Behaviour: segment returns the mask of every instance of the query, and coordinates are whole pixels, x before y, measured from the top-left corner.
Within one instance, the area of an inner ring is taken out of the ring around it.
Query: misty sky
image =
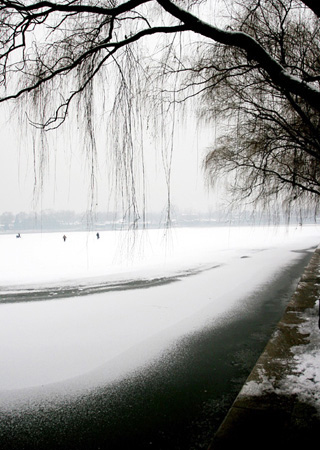
[[[16,213],[21,211],[62,210],[86,211],[90,208],[91,196],[89,173],[86,158],[81,148],[76,146],[70,147],[65,137],[63,128],[50,134],[50,158],[46,158],[47,164],[42,192],[39,187],[40,181],[38,171],[35,176],[33,156],[33,141],[20,126],[15,119],[7,121],[12,115],[6,107],[1,109],[0,187],[1,191],[0,213],[8,211]],[[178,130],[174,145],[174,150],[172,163],[171,188],[172,205],[180,210],[193,211],[209,211],[215,208],[213,192],[208,192],[201,166],[206,147],[212,143],[214,130],[208,129],[204,131],[189,123]],[[153,147],[153,143],[149,142],[145,147],[147,211],[161,211],[165,209],[167,196],[161,152]],[[114,198],[112,194],[112,188],[108,182],[108,158],[100,148],[98,158],[97,187],[94,205],[100,211],[114,210]],[[39,142],[35,143],[35,149],[39,152]]]

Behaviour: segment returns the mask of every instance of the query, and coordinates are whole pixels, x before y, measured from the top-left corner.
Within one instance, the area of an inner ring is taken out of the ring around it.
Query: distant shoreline
[[[134,227],[129,223],[119,225],[117,223],[105,225],[75,226],[70,225],[53,228],[40,227],[38,228],[18,228],[5,230],[0,228],[0,235],[15,235],[19,233],[23,234],[40,233],[77,232],[91,232],[140,230],[162,229],[187,228],[210,228],[233,227],[231,228],[240,227],[281,227],[286,226],[293,227],[313,225],[320,225],[319,223],[310,221],[302,223],[287,223],[283,222],[279,223],[261,222],[257,223],[253,222],[252,223],[244,222],[217,222],[213,220],[211,221],[180,222],[174,221],[168,225],[166,223],[160,224],[141,224]]]
[[[320,222],[318,218],[307,214],[298,217],[291,216],[290,218],[283,215],[260,212],[245,211],[239,212],[216,211],[209,213],[178,212],[176,211],[171,214],[171,219],[168,223],[167,217],[165,213],[149,213],[142,218],[137,220],[129,215],[125,216],[115,212],[96,213],[90,212],[76,213],[72,211],[44,211],[40,213],[28,213],[22,212],[15,214],[9,212],[0,214],[0,234],[46,232],[89,231],[93,230],[98,231],[140,229],[157,229],[175,227],[192,227],[255,226],[257,227],[269,225],[275,226],[286,225],[303,225],[310,224],[314,225]]]

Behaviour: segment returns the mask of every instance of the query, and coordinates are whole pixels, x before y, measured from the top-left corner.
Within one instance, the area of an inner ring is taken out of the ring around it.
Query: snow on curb
[[[299,316],[304,320],[298,328],[300,333],[308,336],[308,344],[292,347],[293,357],[293,363],[295,367],[292,374],[287,376],[280,381],[279,394],[296,394],[301,402],[303,401],[315,407],[320,415],[320,341],[319,318],[319,305],[315,303],[315,307],[306,311]]]
[[[299,401],[306,403],[315,408],[320,416],[320,341],[319,318],[319,305],[316,301],[314,308],[307,309],[302,313],[297,315],[301,319],[301,323],[298,327],[298,333],[307,338],[307,343],[291,347],[292,356],[281,360],[277,360],[277,363],[281,363],[285,368],[283,377],[279,379],[269,376],[264,367],[259,365],[257,368],[258,377],[254,380],[248,381],[244,386],[241,392],[241,397],[250,397],[261,396],[273,393],[280,396],[289,396],[296,395]],[[277,338],[277,332],[273,335],[273,340]]]

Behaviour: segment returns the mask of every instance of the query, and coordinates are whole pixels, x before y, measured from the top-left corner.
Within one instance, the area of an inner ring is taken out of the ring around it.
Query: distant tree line
[[[56,211],[48,210],[40,213],[30,212],[32,213],[20,212],[16,214],[9,212],[0,213],[0,232],[4,233],[30,231],[77,231],[92,230],[96,231],[127,229],[129,224],[124,217],[114,212],[100,212],[93,215],[85,212],[79,213],[72,211]],[[269,212],[246,210],[231,211],[227,209],[207,213],[190,211],[175,211],[172,222],[174,226],[181,227],[233,226],[246,225],[263,225],[272,223],[277,224],[287,223],[287,214],[280,215],[277,213],[271,216]],[[157,228],[162,227],[166,219],[165,213],[155,212],[149,212],[145,223],[141,224],[141,228]],[[303,223],[314,223],[320,221],[320,217],[316,217],[312,214],[308,214],[305,210]],[[292,219],[292,223],[300,224],[300,214]]]
[[[56,211],[48,210],[40,213],[30,212],[31,213],[21,212],[14,214],[11,212],[5,212],[0,215],[0,230],[5,231],[42,230],[40,229],[51,230],[80,229],[86,228],[90,220],[86,213],[77,213],[73,211],[63,210],[65,211]],[[102,213],[97,217],[101,222],[112,221],[114,218],[114,213]],[[91,222],[96,222],[96,221],[91,218]]]
[[[0,231],[4,232],[9,231],[19,232],[24,231],[36,231],[45,230],[49,231],[68,230],[113,229],[121,228],[123,225],[128,226],[127,222],[121,214],[112,211],[106,212],[99,212],[94,214],[90,212],[76,212],[68,210],[57,211],[51,210],[45,210],[40,213],[32,212],[20,212],[16,214],[9,212],[0,213]],[[148,218],[149,224],[153,226],[157,226],[161,224],[161,214],[155,213],[149,213]]]

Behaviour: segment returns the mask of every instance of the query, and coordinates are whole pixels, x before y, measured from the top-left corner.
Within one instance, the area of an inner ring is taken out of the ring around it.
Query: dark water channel
[[[277,278],[247,299],[248,309],[244,314],[220,325],[206,329],[185,339],[167,355],[148,368],[120,382],[102,387],[77,398],[61,401],[55,398],[45,402],[32,403],[8,412],[0,409],[0,450],[44,449],[49,450],[89,450],[93,449],[120,450],[126,449],[187,450],[206,449],[215,432],[242,386],[278,322],[304,268],[313,254],[306,251],[298,262],[286,268]]]

